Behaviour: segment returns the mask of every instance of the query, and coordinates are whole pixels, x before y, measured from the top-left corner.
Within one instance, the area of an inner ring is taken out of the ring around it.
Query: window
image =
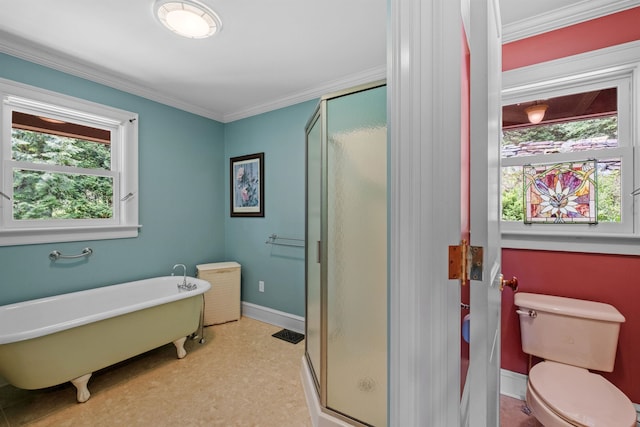
[[[503,73],[503,126],[501,152],[501,223],[503,247],[614,253],[640,253],[636,239],[640,237],[638,213],[634,211],[634,198],[631,194],[640,177],[634,175],[637,118],[637,64],[613,48]],[[635,44],[627,52],[640,60],[640,44]],[[618,64],[620,58],[624,58],[624,65]]]
[[[136,236],[138,227],[137,176],[137,118],[135,114],[23,85],[3,80],[0,84],[2,119],[0,155],[2,173],[0,177],[0,245],[9,245],[82,240],[105,239]]]

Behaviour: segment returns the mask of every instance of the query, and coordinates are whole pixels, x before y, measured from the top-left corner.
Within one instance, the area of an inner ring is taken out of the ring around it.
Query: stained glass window
[[[525,223],[561,223],[565,224],[578,223],[597,224],[597,177],[595,160],[548,164],[526,165],[523,168]]]

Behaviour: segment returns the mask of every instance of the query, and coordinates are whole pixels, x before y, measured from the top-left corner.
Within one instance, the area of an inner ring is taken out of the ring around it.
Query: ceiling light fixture
[[[524,109],[528,117],[529,123],[536,124],[540,123],[543,119],[547,109],[548,109],[548,104],[537,104]]]
[[[199,2],[192,0],[157,0],[154,7],[156,15],[163,25],[173,32],[184,37],[197,39],[210,37],[221,30],[222,25],[220,19],[215,12],[205,5]]]
[[[38,116],[39,119],[50,123],[57,124],[63,124],[67,122],[60,120],[48,117],[42,116]]]

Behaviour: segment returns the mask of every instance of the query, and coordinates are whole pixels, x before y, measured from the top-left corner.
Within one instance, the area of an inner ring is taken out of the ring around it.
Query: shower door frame
[[[328,384],[327,377],[327,329],[328,319],[327,315],[328,293],[327,279],[328,275],[328,246],[327,235],[328,213],[326,208],[328,204],[328,175],[326,171],[328,158],[328,141],[327,101],[333,99],[381,87],[386,85],[386,79],[382,79],[325,95],[321,97],[317,107],[305,126],[305,188],[308,188],[309,182],[308,172],[309,168],[309,133],[315,124],[320,124],[321,173],[320,208],[320,240],[317,244],[309,240],[308,208],[309,204],[309,192],[305,191],[305,237],[307,248],[319,248],[320,277],[320,373],[317,372],[308,352],[308,342],[305,338],[305,352],[304,356],[313,380],[322,412],[355,426],[366,427],[370,425],[331,409],[327,405],[328,398],[327,393]],[[305,313],[309,313],[308,306],[308,263],[314,260],[305,259]],[[307,318],[305,322],[305,337],[309,337],[308,331],[309,323]],[[389,390],[388,383],[386,392],[388,400]],[[389,245],[387,241],[387,264]],[[309,249],[307,249],[307,259],[309,255]],[[387,187],[387,198],[389,191]]]
[[[326,292],[322,291],[322,278],[326,276],[326,270],[323,274],[323,268],[322,255],[326,249],[322,247],[323,243],[322,236],[322,225],[326,220],[322,218],[324,214],[322,207],[326,204],[322,190],[327,186],[323,183],[322,165],[325,161],[323,157],[325,151],[323,147],[326,133],[326,102],[322,98],[305,127],[305,244],[306,248],[305,267],[305,351],[304,355],[312,377],[316,392],[320,399],[320,403],[323,409],[326,405],[326,373],[326,365],[326,348],[321,344],[326,341],[324,324],[326,323],[326,314],[324,310],[320,309],[320,370],[318,374],[309,353],[309,320],[308,316],[309,310],[309,262],[314,262],[309,260],[310,248],[316,248],[316,262],[320,264],[320,308],[324,307],[326,303]],[[320,125],[320,169],[321,173],[320,184],[320,240],[312,243],[309,238],[309,144],[309,134],[315,125]]]

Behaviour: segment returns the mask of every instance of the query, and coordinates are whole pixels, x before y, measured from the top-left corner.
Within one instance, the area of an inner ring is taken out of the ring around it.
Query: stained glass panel
[[[597,185],[596,160],[550,164],[524,165],[523,170],[525,223],[561,223],[565,224],[578,223],[586,223],[593,224],[597,223]]]

